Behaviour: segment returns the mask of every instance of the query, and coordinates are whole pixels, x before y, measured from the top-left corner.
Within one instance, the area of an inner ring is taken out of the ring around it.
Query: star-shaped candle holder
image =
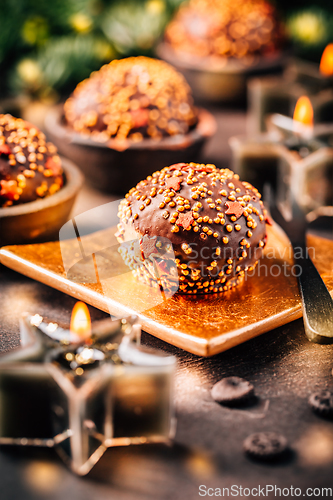
[[[269,117],[267,121],[268,132],[249,137],[231,137],[230,144],[233,154],[234,169],[238,174],[256,187],[260,192],[264,192],[264,187],[266,183],[272,187],[279,202],[287,207],[291,190],[294,196],[307,213],[323,206],[332,206],[333,194],[333,124],[323,124],[312,127],[304,125],[286,116],[275,114]]]
[[[92,323],[92,335],[84,338],[68,330],[64,330],[54,323],[46,323],[39,315],[31,316],[25,314],[20,321],[21,348],[2,356],[0,363],[0,444],[55,447],[61,456],[74,472],[80,475],[86,475],[108,447],[151,442],[168,442],[173,435],[175,426],[172,401],[175,358],[154,350],[150,350],[140,345],[140,327],[133,318],[112,321],[108,320]]]
[[[326,48],[322,56],[320,65],[299,60],[294,60],[289,63],[281,76],[277,76],[261,78],[256,78],[250,81],[248,85],[249,110],[248,121],[248,129],[250,134],[257,134],[266,130],[267,120],[268,116],[275,113],[280,113],[286,116],[292,117],[296,102],[303,95],[307,95],[311,102],[314,113],[314,123],[332,123],[333,109],[333,44],[329,44]]]

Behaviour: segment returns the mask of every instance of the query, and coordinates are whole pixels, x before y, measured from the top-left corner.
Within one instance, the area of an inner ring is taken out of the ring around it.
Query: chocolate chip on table
[[[214,385],[211,391],[212,398],[217,402],[226,405],[236,405],[248,400],[254,396],[254,389],[253,385],[249,382],[239,377],[233,376],[231,377],[227,377],[222,379]]]
[[[274,432],[259,432],[249,435],[245,440],[243,444],[245,452],[250,456],[257,459],[264,460],[271,460],[276,459],[280,457],[287,451],[288,445],[286,438],[284,436]]]
[[[324,390],[316,392],[311,394],[308,401],[313,411],[319,415],[332,418],[333,416],[333,393],[328,390]]]

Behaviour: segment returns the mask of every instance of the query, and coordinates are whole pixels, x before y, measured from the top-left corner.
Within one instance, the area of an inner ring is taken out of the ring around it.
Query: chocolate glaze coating
[[[0,208],[32,201],[54,194],[63,186],[64,178],[60,160],[55,145],[46,142],[45,135],[35,127],[24,120],[15,118],[8,114],[0,116]]]
[[[126,195],[125,201],[121,202],[119,212],[120,220],[118,237],[121,242],[132,237],[141,238],[143,256],[146,258],[144,246],[152,247],[151,238],[159,237],[166,238],[172,243],[179,275],[179,290],[184,293],[204,293],[225,291],[241,282],[247,271],[252,271],[261,255],[266,239],[266,216],[259,192],[248,183],[240,181],[238,175],[227,169],[218,169],[213,165],[187,164],[183,163],[167,167],[142,181]],[[134,269],[140,258],[136,253],[134,260],[128,259],[129,265]],[[139,274],[145,274],[147,270],[143,273],[142,268]]]
[[[153,59],[141,56],[112,61],[78,85],[64,106],[65,116],[68,124],[77,132],[89,136],[94,140],[105,143],[111,139],[119,141],[131,140],[138,143],[145,138],[151,138],[156,140],[178,134],[185,134],[197,124],[197,114],[193,104],[190,88],[182,75],[171,66],[163,61]]]

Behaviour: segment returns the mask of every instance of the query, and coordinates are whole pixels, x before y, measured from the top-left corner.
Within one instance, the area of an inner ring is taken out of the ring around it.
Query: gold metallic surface
[[[76,282],[67,279],[63,266],[59,243],[55,242],[43,244],[5,247],[0,252],[0,261],[5,265],[25,275],[42,282],[114,315],[138,314],[144,330],[170,343],[200,356],[209,356],[228,349],[260,334],[287,323],[301,316],[301,306],[296,279],[291,274],[291,250],[288,241],[279,226],[268,227],[268,239],[263,258],[252,277],[248,277],[243,285],[226,293],[196,297],[177,294],[159,304],[160,298],[153,289],[135,281],[134,277],[129,272],[116,276],[109,280],[103,279],[103,275],[108,276],[110,265],[121,262],[116,246],[95,257],[99,275],[102,282],[87,283],[77,282],[84,279],[93,281],[94,277],[90,266],[82,261],[72,268],[72,279],[76,277]],[[310,254],[330,291],[333,292],[333,241],[309,236]],[[74,243],[69,240],[65,246],[72,247]],[[105,235],[101,233],[100,238],[105,239]]]

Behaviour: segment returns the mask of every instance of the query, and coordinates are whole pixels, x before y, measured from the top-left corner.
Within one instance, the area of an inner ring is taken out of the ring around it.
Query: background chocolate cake
[[[197,124],[197,115],[193,103],[190,88],[181,74],[168,64],[162,61],[141,56],[113,61],[92,74],[89,78],[78,84],[72,95],[66,102],[64,108],[66,121],[76,132],[85,135],[98,142],[106,142],[111,139],[115,139],[120,143],[127,139],[133,142],[139,142],[146,138],[151,138],[157,141],[165,137],[188,133]]]
[[[270,54],[280,49],[284,41],[282,26],[276,18],[275,8],[268,2],[264,0],[189,0],[191,1],[182,5],[174,18],[168,26],[165,33],[165,41],[175,50],[199,59],[208,57],[229,58],[247,58],[251,64],[255,55],[261,55]]]
[[[7,114],[0,116],[0,207],[7,207],[36,200],[56,193],[64,185],[64,178],[60,158],[57,154],[57,149],[53,144],[47,142],[44,134],[30,123]]]

